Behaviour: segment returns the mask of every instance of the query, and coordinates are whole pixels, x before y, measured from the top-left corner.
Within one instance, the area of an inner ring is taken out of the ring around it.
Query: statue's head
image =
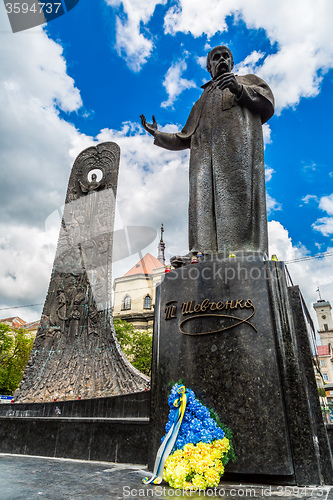
[[[213,78],[214,78],[226,72],[230,72],[234,65],[233,57],[231,52],[229,48],[225,46],[217,46],[210,51],[207,56],[207,69]]]

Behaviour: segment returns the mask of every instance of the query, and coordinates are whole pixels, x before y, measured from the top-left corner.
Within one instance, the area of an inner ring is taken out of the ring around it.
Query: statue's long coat
[[[227,89],[221,91],[213,80],[203,86],[204,91],[199,100],[194,104],[186,124],[181,132],[173,134],[156,131],[154,144],[164,148],[174,150],[191,148],[189,176],[190,186],[189,209],[189,250],[228,252],[243,250],[268,252],[263,136],[262,125],[274,114],[274,97],[268,85],[256,75],[236,76],[237,81],[244,87],[239,99]]]

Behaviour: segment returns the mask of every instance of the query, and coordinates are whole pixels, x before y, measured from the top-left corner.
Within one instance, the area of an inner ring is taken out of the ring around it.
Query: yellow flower
[[[213,443],[212,448],[210,455],[212,459],[220,459],[223,454],[223,452],[219,446],[215,446]]]
[[[189,457],[193,454],[195,450],[195,446],[191,443],[189,443],[185,445],[183,449],[184,455],[185,457]]]
[[[203,474],[205,470],[209,467],[213,466],[214,464],[213,460],[209,457],[205,456],[207,457],[204,457],[200,460],[196,461],[194,466],[191,464],[194,470],[199,474]]]
[[[172,456],[174,460],[178,460],[178,461],[182,459],[183,457],[183,451],[181,450],[176,450],[172,455]]]
[[[210,444],[208,443],[204,443],[200,441],[196,446],[197,452],[202,453],[200,454],[205,454],[209,453],[210,449]]]
[[[192,482],[192,483],[195,489],[198,490],[202,489],[202,490],[206,489],[207,485],[207,484],[204,478],[199,474],[197,474],[193,477]]]
[[[230,444],[228,439],[224,437],[222,440],[216,440],[214,443],[215,447],[218,448],[220,448],[225,454],[230,448]]]
[[[192,491],[196,489],[191,482],[185,482],[183,488],[185,489],[183,490]]]
[[[216,460],[215,463],[215,470],[221,475],[223,475],[224,471],[224,467],[221,461],[222,460]]]
[[[230,448],[229,440],[225,438],[221,440],[217,440],[212,443],[206,443],[200,442],[196,445],[189,443],[184,446],[183,450],[177,450],[167,458],[164,469],[163,478],[172,488],[183,488],[187,490],[203,490],[209,487],[217,486],[224,471],[224,467],[221,459],[227,452]],[[186,480],[187,477],[194,474],[192,482]]]
[[[210,487],[214,487],[218,485],[220,481],[220,475],[214,467],[211,467],[206,470],[204,474],[204,477],[207,483],[207,486]]]
[[[174,470],[174,474],[173,472],[174,477],[179,478],[185,479],[185,478],[188,474],[188,468],[186,463],[182,463],[178,465],[177,465],[175,469]]]

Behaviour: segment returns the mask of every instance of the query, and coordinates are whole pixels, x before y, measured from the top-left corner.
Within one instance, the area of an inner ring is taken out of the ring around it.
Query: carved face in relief
[[[233,66],[233,57],[231,51],[225,46],[217,46],[210,51],[207,57],[207,70],[211,73],[212,78],[214,78],[232,70]]]

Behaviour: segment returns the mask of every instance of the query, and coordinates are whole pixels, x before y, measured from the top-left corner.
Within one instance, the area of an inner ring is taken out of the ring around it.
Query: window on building
[[[128,295],[126,295],[123,300],[122,309],[125,310],[130,310],[131,308],[131,297]]]
[[[324,330],[327,331],[328,331],[328,324],[324,324]]]
[[[326,361],[323,359],[320,360],[320,365],[321,367],[325,367],[326,365]]]
[[[151,309],[151,298],[148,294],[144,299],[144,309]]]
[[[323,373],[323,377],[324,381],[328,381],[329,380],[328,375],[327,373]]]

